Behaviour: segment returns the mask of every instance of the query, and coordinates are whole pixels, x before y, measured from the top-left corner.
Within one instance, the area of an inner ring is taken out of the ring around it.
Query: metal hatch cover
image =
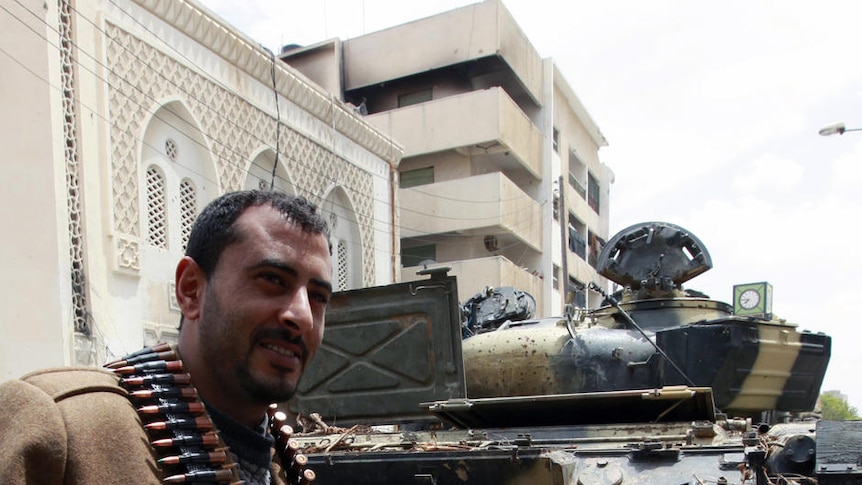
[[[596,268],[598,273],[623,286],[639,289],[644,285],[649,286],[671,282],[677,286],[712,268],[712,260],[705,246],[693,233],[679,226],[670,223],[654,221],[636,224],[628,227],[617,234],[605,245],[599,256]]]
[[[715,412],[711,387],[670,386],[658,389],[614,391],[571,394],[469,399],[456,399],[440,402],[426,402],[421,405],[441,418],[457,426],[468,428],[552,426],[658,422],[715,420]]]
[[[289,403],[290,412],[318,413],[332,424],[340,425],[361,423],[381,424],[434,419],[419,404],[426,401],[464,398],[466,394],[461,349],[461,335],[456,278],[441,272],[432,274],[431,279],[334,293],[326,311],[326,328],[323,342],[302,377],[295,396]]]

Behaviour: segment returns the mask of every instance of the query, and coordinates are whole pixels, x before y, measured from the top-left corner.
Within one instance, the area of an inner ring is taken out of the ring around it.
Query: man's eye
[[[315,293],[313,294],[312,295],[312,299],[323,305],[327,305],[329,301],[329,296],[325,294],[319,293]]]
[[[284,281],[279,275],[271,273],[265,273],[261,275],[261,278],[267,281],[280,286],[284,286]]]

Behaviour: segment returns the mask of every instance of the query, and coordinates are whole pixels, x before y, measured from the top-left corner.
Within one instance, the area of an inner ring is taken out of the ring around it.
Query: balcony
[[[462,65],[476,69],[486,63],[476,61],[489,60],[488,65],[471,75],[478,85],[503,85],[517,98],[526,97],[538,106],[541,102],[543,74],[541,57],[501,2],[482,2],[344,41],[344,90],[350,91],[441,69],[449,66]]]
[[[496,287],[511,286],[531,294],[537,301],[537,315],[543,315],[541,306],[543,299],[543,280],[526,269],[518,267],[508,259],[502,256],[493,256],[482,258],[449,262],[438,266],[449,266],[453,269],[448,273],[457,277],[459,304],[463,302],[488,286]],[[425,280],[425,276],[420,277],[416,275],[417,267],[402,268],[401,281]]]
[[[462,154],[477,157],[487,157],[502,171],[526,171],[537,180],[541,178],[542,134],[511,98],[499,87],[452,96],[368,116],[366,120],[375,127],[391,137],[404,147],[404,158],[424,154],[456,149]]]
[[[451,233],[470,235],[501,234],[501,239],[511,237],[537,251],[541,251],[542,235],[541,205],[526,194],[502,173],[496,172],[488,174],[418,186],[406,189],[399,189],[401,224],[401,238]]]

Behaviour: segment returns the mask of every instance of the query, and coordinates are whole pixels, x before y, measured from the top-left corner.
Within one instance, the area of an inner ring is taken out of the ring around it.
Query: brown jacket
[[[0,385],[0,483],[7,485],[29,484],[48,485],[90,484],[159,485],[163,476],[137,412],[113,372],[90,368],[65,368],[38,371]],[[274,485],[284,485],[279,464],[274,461],[271,466]]]

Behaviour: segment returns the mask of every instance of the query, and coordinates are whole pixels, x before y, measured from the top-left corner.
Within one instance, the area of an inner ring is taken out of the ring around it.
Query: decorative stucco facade
[[[0,137],[9,148],[0,175],[15,187],[2,195],[2,223],[9,229],[0,260],[4,267],[0,288],[8,298],[0,313],[5,337],[0,345],[0,379],[14,377],[33,368],[55,365],[94,364],[156,340],[174,340],[180,315],[173,298],[173,269],[183,252],[193,218],[207,202],[224,192],[245,188],[266,188],[304,196],[320,206],[333,228],[334,283],[339,290],[394,282],[398,248],[393,182],[402,149],[340,102],[195,2],[175,0],[2,1],[0,79]]]

